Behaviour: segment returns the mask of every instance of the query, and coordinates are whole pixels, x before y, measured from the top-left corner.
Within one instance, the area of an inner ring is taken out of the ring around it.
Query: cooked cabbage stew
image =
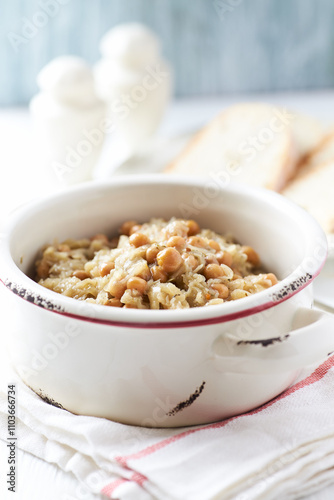
[[[179,309],[214,305],[243,298],[266,289],[277,283],[277,277],[272,273],[266,273],[261,268],[260,258],[253,248],[236,243],[231,236],[218,234],[209,229],[201,229],[196,221],[173,218],[168,221],[161,219],[153,219],[141,225],[135,221],[125,221],[119,231],[119,235],[110,239],[104,234],[98,234],[89,239],[68,239],[60,243],[56,242],[43,248],[36,264],[36,281],[43,286],[58,293],[79,300],[112,307],[120,307],[142,309]]]

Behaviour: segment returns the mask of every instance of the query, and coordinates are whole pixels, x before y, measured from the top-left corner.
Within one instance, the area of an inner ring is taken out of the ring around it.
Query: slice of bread
[[[309,170],[314,167],[321,164],[334,160],[334,130],[323,137],[314,148],[310,151],[306,157],[301,169],[301,174],[304,169]]]
[[[263,103],[241,103],[233,106],[225,110],[201,131],[195,137],[175,160],[167,166],[165,172],[170,173],[188,175],[206,175],[215,176],[226,182],[234,181],[267,188],[278,191],[282,189],[295,172],[301,155],[298,146],[305,153],[308,141],[304,139],[303,127],[299,120],[296,126],[298,141],[294,138],[291,125],[297,116],[280,109]]]
[[[306,159],[315,148],[317,148],[319,144],[325,137],[325,129],[324,125],[314,118],[306,115],[297,113],[291,121],[291,129],[292,133],[298,153],[300,159]]]
[[[334,160],[334,131],[325,135],[323,134],[321,138],[314,147],[309,149],[309,150],[304,156],[301,160],[299,164],[296,172],[292,180],[293,181],[303,178],[306,174],[310,173],[320,165]]]
[[[312,170],[307,172],[295,179],[283,190],[282,194],[307,210],[321,225],[327,234],[334,234],[334,197],[333,193],[334,181],[334,159],[332,161],[315,166]]]

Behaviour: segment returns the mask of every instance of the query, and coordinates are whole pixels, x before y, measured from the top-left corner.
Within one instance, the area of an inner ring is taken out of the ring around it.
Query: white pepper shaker
[[[170,66],[163,59],[160,54],[160,44],[157,36],[145,26],[138,23],[129,23],[119,25],[112,29],[102,38],[100,46],[102,58],[95,66],[94,71],[97,92],[100,98],[105,100],[108,105],[108,115],[112,119],[118,146],[122,147],[129,154],[135,153],[146,146],[156,131],[164,115],[171,94],[172,84],[172,74]]]
[[[92,70],[83,59],[72,56],[63,56],[50,61],[40,72],[36,80],[41,91],[31,100],[30,108],[37,130],[37,144],[40,154],[41,168],[39,174],[45,182],[56,187],[61,187],[90,180],[101,151],[108,128],[106,120],[106,106],[96,95]]]

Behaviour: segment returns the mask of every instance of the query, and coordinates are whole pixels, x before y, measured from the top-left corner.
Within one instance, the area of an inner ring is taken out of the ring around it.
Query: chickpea
[[[179,252],[175,248],[171,247],[168,247],[158,253],[157,258],[158,265],[161,267],[164,272],[170,273],[176,271],[181,265],[183,260]]]
[[[241,247],[242,252],[246,254],[247,258],[247,259],[254,267],[258,267],[260,264],[260,260],[259,256],[255,250],[252,247],[248,246],[245,246]]]
[[[193,236],[189,238],[188,239],[188,245],[205,248],[207,245],[206,240],[205,242],[204,238],[197,236]]]
[[[218,252],[222,249],[221,248],[218,242],[214,240],[209,240],[209,243],[208,241],[209,246]]]
[[[137,221],[131,220],[123,223],[119,230],[119,232],[120,234],[129,236],[133,227],[133,226],[137,225]]]
[[[277,278],[273,273],[270,273],[265,276],[266,279],[271,281],[272,285],[274,285],[278,283],[278,279]]]
[[[206,256],[205,260],[206,264],[218,264],[218,261],[215,255],[214,254],[210,254]]]
[[[109,242],[108,238],[105,234],[101,233],[99,233],[97,234],[91,238],[91,241],[98,240],[102,243],[107,245]]]
[[[229,290],[227,286],[223,284],[221,284],[217,283],[219,284],[214,284],[212,285],[212,289],[216,290],[218,293],[219,298],[226,299],[229,295]]]
[[[151,269],[151,273],[154,281],[160,281],[161,283],[165,283],[167,280],[167,274],[161,267],[157,266],[152,266]]]
[[[114,281],[110,283],[108,287],[108,292],[115,297],[115,298],[120,299],[124,293],[127,287],[126,283],[123,281]]]
[[[115,267],[115,263],[113,262],[108,262],[102,265],[101,264],[100,271],[100,276],[103,277],[109,275],[112,269],[113,270]]]
[[[187,219],[186,224],[188,227],[188,236],[192,236],[198,234],[200,231],[200,227],[198,223],[193,220],[188,220]]]
[[[199,263],[198,259],[193,255],[190,254],[184,258],[185,262],[192,268],[192,270],[196,269],[198,267]]]
[[[151,278],[151,273],[149,268],[147,264],[146,265],[142,267],[144,268],[137,274],[138,277],[144,279],[142,280],[149,281]]]
[[[136,247],[137,248],[144,245],[148,244],[150,242],[148,237],[145,234],[136,232],[132,234],[129,239],[130,244]]]
[[[167,247],[174,247],[178,249],[181,249],[185,247],[186,243],[184,238],[180,236],[173,236],[169,238],[167,242]]]
[[[66,244],[59,244],[57,250],[60,252],[70,252],[71,250],[70,246]]]
[[[233,263],[233,259],[231,255],[231,254],[226,251],[221,251],[216,254],[217,261],[218,259],[219,264],[223,264],[229,266],[227,267],[231,267]]]
[[[148,263],[148,264],[152,264],[156,259],[157,255],[159,252],[160,251],[158,247],[153,245],[146,250],[146,259]]]
[[[78,270],[74,272],[73,272],[72,276],[77,278],[81,280],[82,280],[86,279],[90,277],[88,273],[83,270]]]
[[[104,305],[110,306],[113,307],[123,307],[123,305],[119,299],[115,298],[111,298],[106,301]]]
[[[210,264],[206,266],[204,270],[204,276],[205,276],[207,280],[212,279],[214,279],[225,275],[225,271],[224,270],[220,265],[216,264]]]
[[[143,279],[139,277],[133,277],[129,279],[127,283],[127,288],[131,290],[136,290],[141,294],[143,295],[145,292],[147,288],[147,282]]]
[[[143,226],[139,224],[135,224],[130,230],[130,233],[129,234],[131,235],[135,233],[140,231],[142,227]]]
[[[38,265],[37,268],[37,274],[40,279],[45,279],[49,276],[49,272],[51,267],[46,261],[42,260]]]

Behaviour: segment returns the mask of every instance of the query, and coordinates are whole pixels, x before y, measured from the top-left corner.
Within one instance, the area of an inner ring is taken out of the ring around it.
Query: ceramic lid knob
[[[75,106],[88,106],[96,103],[97,100],[94,87],[94,80],[92,71],[88,64],[81,58],[73,56],[62,56],[54,59],[45,66],[40,72],[37,77],[37,83],[41,90],[62,103]]]
[[[117,26],[106,33],[102,39],[100,45],[100,50],[103,57],[117,61],[121,64],[133,68],[140,68],[153,62],[159,59],[160,49],[160,44],[158,39],[152,31],[145,26],[138,23],[125,23]]]

